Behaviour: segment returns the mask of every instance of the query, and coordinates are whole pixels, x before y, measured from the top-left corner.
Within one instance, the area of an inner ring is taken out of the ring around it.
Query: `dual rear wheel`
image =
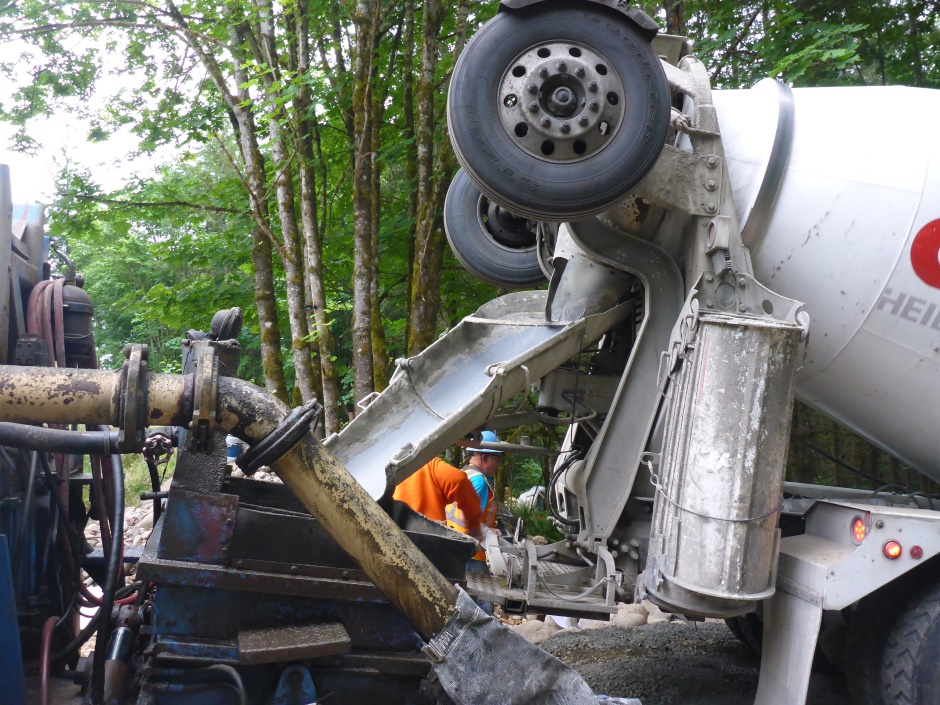
[[[454,220],[458,203],[470,202],[469,186],[459,174],[447,196],[452,207],[445,217],[449,239],[461,262],[480,277],[503,286],[528,286],[537,275],[530,236],[510,218],[524,222],[571,221],[599,214],[624,197],[647,174],[661,152],[669,128],[670,92],[661,63],[646,38],[628,19],[615,10],[592,3],[553,3],[498,14],[471,39],[454,68],[447,105],[448,125],[454,149],[467,180],[483,196],[490,209],[481,229],[469,206],[462,206],[459,217],[473,221],[462,226]],[[458,234],[470,230],[482,241],[475,246]],[[507,228],[520,236],[506,239]],[[515,272],[522,259],[524,272]]]

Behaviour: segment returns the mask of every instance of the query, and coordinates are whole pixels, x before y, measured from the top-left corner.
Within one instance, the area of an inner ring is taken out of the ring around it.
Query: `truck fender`
[[[647,14],[641,10],[629,7],[624,0],[578,0],[582,2],[589,2],[606,7],[619,14],[638,29],[643,37],[651,42],[660,30],[659,25]],[[539,4],[552,1],[553,0],[501,0],[497,12],[509,12],[518,11]]]

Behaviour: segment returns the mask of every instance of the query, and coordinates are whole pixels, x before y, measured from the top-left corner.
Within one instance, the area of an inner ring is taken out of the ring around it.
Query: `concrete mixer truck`
[[[845,668],[855,703],[940,703],[940,536],[933,498],[782,483],[792,396],[818,408],[933,479],[940,479],[940,437],[935,406],[940,387],[940,144],[917,128],[923,116],[940,111],[940,92],[902,87],[796,89],[769,79],[748,90],[712,91],[704,68],[683,38],[659,35],[648,17],[619,3],[507,0],[467,46],[452,74],[447,113],[451,140],[462,168],[448,193],[445,222],[451,246],[464,267],[488,282],[514,288],[550,281],[539,311],[547,328],[614,315],[602,335],[582,337],[581,355],[550,371],[530,358],[499,353],[478,368],[504,385],[498,399],[521,387],[539,391],[537,417],[569,426],[549,483],[553,515],[567,539],[547,548],[522,540],[510,548],[487,545],[492,579],[471,578],[470,587],[512,610],[601,613],[620,600],[647,599],[690,618],[720,617],[763,654],[757,703],[803,703],[815,649]]]

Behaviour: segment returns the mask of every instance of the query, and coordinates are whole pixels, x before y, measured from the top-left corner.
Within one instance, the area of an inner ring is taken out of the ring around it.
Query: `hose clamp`
[[[147,416],[147,386],[149,347],[144,344],[128,344],[124,349],[125,360],[121,370],[121,392],[119,407],[120,430],[116,447],[119,453],[128,453],[137,452],[143,447]]]
[[[315,429],[320,414],[324,409],[316,399],[312,399],[304,405],[295,409],[279,423],[277,427],[263,439],[255,444],[235,461],[238,466],[246,475],[251,475],[263,466],[271,466],[297,444],[308,431]]]

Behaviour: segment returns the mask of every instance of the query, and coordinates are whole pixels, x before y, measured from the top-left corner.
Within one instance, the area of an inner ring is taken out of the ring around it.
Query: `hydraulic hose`
[[[58,620],[57,616],[52,616],[47,618],[43,625],[41,638],[40,661],[40,705],[50,705],[50,674],[51,666],[50,662],[51,652],[51,644],[54,630]]]
[[[48,428],[17,423],[0,422],[0,446],[56,453],[71,453],[85,455],[95,454],[110,455],[118,441],[119,432],[115,431],[82,432]]]
[[[99,610],[102,617],[96,640],[93,662],[91,700],[96,705],[103,704],[105,681],[105,664],[111,624],[111,614],[114,604],[116,585],[123,557],[124,485],[124,473],[120,455],[112,455],[111,459],[112,481],[114,492],[114,514],[112,526],[112,544],[107,564],[105,583],[102,587],[102,598]]]
[[[15,592],[18,596],[23,579],[24,563],[28,540],[28,533],[31,526],[31,522],[35,501],[36,483],[39,467],[39,453],[33,452],[32,457],[20,523],[17,532],[12,565],[14,578]]]

